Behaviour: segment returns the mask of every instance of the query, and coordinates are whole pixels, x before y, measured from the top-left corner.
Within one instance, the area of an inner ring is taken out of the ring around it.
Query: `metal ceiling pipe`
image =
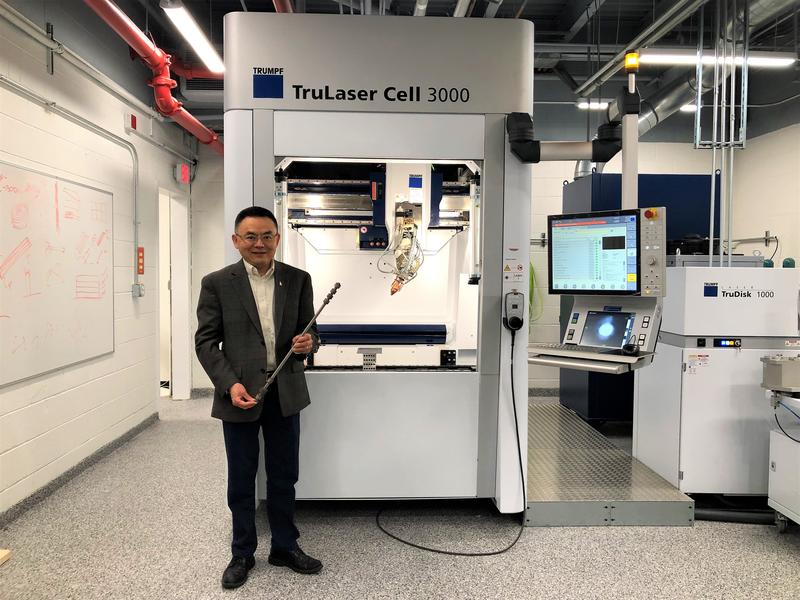
[[[495,18],[498,11],[504,0],[489,0],[483,16],[485,18]]]
[[[694,102],[697,91],[696,69],[688,71],[686,67],[673,67],[664,78],[667,82],[651,93],[644,92],[639,121],[639,135],[642,136],[658,124],[679,111],[682,106]],[[793,7],[795,0],[750,0],[750,16],[751,30],[766,24],[777,16]],[[714,67],[710,66],[702,69],[701,94],[713,89],[714,79]],[[619,109],[616,101],[610,103],[607,112],[609,121],[619,121]],[[735,18],[732,14],[726,27],[730,31]]]
[[[171,57],[153,43],[127,16],[112,0],[83,0],[102,19],[133,49],[153,72],[154,76],[148,83],[154,90],[156,106],[161,114],[170,118],[193,135],[202,143],[207,145],[220,154],[223,154],[223,146],[217,134],[206,127],[181,106],[183,105],[173,97],[171,91],[177,84],[170,76]]]
[[[465,17],[470,4],[470,0],[458,0],[454,10],[453,17]]]
[[[428,4],[428,0],[416,0],[415,7],[413,15],[416,16],[425,16],[426,14]]]
[[[602,173],[606,163],[600,162],[594,162],[590,160],[581,160],[576,162],[573,178],[575,180],[588,176],[594,173]]]
[[[168,55],[154,44],[129,18],[115,3],[109,0],[84,0],[87,5],[126,42],[153,71],[160,70],[168,60]]]

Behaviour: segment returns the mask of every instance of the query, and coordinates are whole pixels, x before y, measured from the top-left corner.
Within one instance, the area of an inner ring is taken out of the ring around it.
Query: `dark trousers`
[[[267,480],[267,513],[271,532],[273,549],[294,550],[299,534],[294,522],[295,510],[295,484],[298,478],[299,462],[299,415],[283,417],[280,410],[277,385],[272,385],[266,394],[260,420],[255,422],[237,423],[223,422],[223,426],[228,468],[228,480],[227,497],[232,516],[232,556],[251,557],[257,548],[257,538],[255,520],[255,481],[259,460],[259,445],[258,432],[262,429],[265,445],[265,461]]]

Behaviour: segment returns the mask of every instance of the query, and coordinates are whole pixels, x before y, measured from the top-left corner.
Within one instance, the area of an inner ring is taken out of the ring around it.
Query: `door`
[[[769,441],[773,412],[764,389],[760,385],[762,378],[761,357],[771,353],[767,350],[749,349],[742,350],[717,348],[701,349],[684,349],[685,371],[683,377],[680,468],[683,474],[680,490],[687,493],[714,493],[736,495],[758,494],[766,496],[768,487]]]

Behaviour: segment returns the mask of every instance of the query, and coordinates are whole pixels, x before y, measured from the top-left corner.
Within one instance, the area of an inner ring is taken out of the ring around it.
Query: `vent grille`
[[[187,79],[185,82],[185,87],[187,90],[210,91],[222,91],[224,88],[224,81],[222,80],[199,78]]]

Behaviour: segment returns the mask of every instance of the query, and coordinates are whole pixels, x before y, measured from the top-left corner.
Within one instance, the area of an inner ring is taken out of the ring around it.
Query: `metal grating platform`
[[[694,520],[694,502],[658,475],[612,443],[573,413],[559,404],[529,405],[528,454],[528,498],[525,523],[529,526],[596,526],[651,525],[690,526]]]

